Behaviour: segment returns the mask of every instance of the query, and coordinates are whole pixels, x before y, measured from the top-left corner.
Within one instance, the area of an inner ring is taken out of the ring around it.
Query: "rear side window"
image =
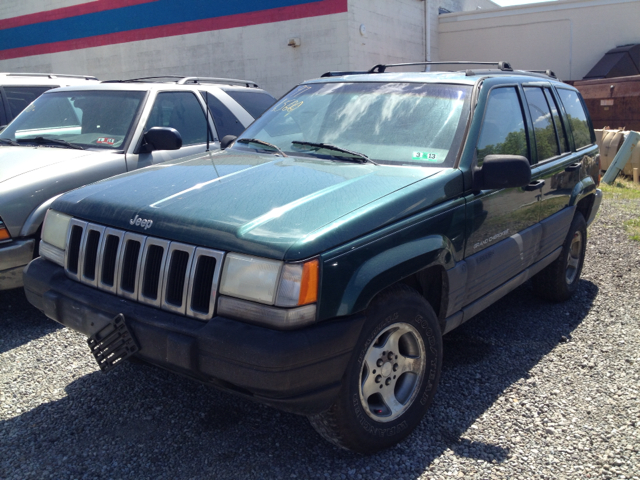
[[[572,131],[576,150],[594,143],[591,137],[591,131],[589,127],[588,117],[578,94],[574,91],[561,88],[558,88],[558,92],[567,114],[569,121],[571,131]]]
[[[530,113],[533,121],[535,141],[537,149],[538,161],[542,161],[549,158],[559,155],[559,151],[558,140],[556,136],[556,132],[547,100],[543,92],[542,88],[534,87],[526,87],[524,89]]]
[[[244,108],[252,117],[257,118],[276,102],[276,99],[266,92],[247,91],[229,90],[225,90],[225,92]]]
[[[197,144],[206,142],[207,128],[204,112],[196,96],[190,92],[162,92],[158,94],[155,102],[146,124],[145,131],[155,126],[164,127],[170,127],[176,129],[181,135],[184,146]]]
[[[513,86],[493,89],[490,93],[477,147],[477,155],[479,166],[487,155],[500,154],[522,155],[528,158],[528,147],[523,114],[517,91]]]
[[[48,90],[56,87],[52,86],[45,87],[5,87],[5,93],[8,101],[9,111],[11,118],[15,117],[31,103],[43,93]]]
[[[203,96],[206,95],[206,101],[214,121],[215,126],[220,139],[227,135],[239,136],[245,129],[243,125],[233,113],[215,96],[207,92],[201,92]]]

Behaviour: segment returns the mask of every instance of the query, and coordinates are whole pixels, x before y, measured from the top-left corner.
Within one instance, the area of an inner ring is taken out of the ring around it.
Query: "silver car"
[[[66,191],[118,174],[220,147],[220,139],[227,135],[239,135],[254,119],[275,102],[274,98],[251,81],[189,77],[169,79],[162,77],[59,88],[50,90],[34,101],[0,133],[0,290],[22,286],[22,268],[38,254],[38,241],[45,212],[55,198]],[[210,116],[204,116],[208,106]]]

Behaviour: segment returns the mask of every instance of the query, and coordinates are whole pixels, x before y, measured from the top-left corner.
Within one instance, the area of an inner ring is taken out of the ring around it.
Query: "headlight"
[[[219,314],[263,324],[278,328],[294,328],[311,323],[315,320],[316,308],[314,304],[317,300],[319,272],[319,263],[317,259],[297,264],[289,264],[279,261],[265,259],[239,254],[231,253],[226,256],[220,283],[220,300],[217,307]],[[245,302],[224,297],[226,296],[251,301]]]
[[[52,210],[48,210],[45,219],[42,230],[40,252],[41,256],[64,267],[64,253],[66,248],[67,234],[69,223],[72,217],[62,213]]]

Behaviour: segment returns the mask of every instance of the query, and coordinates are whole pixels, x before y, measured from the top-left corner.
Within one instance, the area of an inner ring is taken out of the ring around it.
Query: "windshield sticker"
[[[277,105],[273,110],[275,112],[282,111],[287,112],[285,116],[289,115],[293,111],[303,105],[303,101],[290,99],[281,104]]]
[[[291,95],[292,97],[296,97],[305,92],[311,89],[313,87],[307,86],[303,86],[299,87],[298,91]]]
[[[116,139],[112,138],[109,138],[101,137],[97,139],[95,143],[98,144],[104,144],[112,146],[116,143]]]
[[[437,154],[433,153],[425,152],[413,152],[413,156],[412,159],[415,160],[420,160],[435,163],[441,163],[445,160],[443,159],[439,159]]]

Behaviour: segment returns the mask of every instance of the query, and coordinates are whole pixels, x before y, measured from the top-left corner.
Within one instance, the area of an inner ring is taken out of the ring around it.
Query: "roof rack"
[[[502,71],[513,71],[511,65],[507,62],[502,61],[498,62],[485,62],[463,61],[439,61],[435,62],[416,62],[392,64],[377,64],[367,71],[332,71],[324,73],[321,77],[332,77],[346,75],[355,75],[368,74],[385,73],[387,68],[414,66],[448,65],[490,65],[495,66]],[[472,73],[469,69],[466,74]]]
[[[197,77],[195,76],[187,77],[175,75],[165,75],[161,76],[154,76],[144,77],[122,80],[108,80],[101,83],[119,83],[152,82],[174,82],[179,85],[192,84],[217,84],[240,85],[248,87],[259,88],[258,84],[253,81],[237,79],[210,77]]]
[[[541,74],[545,75],[552,78],[556,79],[558,78],[555,73],[555,72],[549,69],[545,70],[523,70],[526,72]]]
[[[60,78],[79,78],[87,80],[99,80],[95,77],[86,75],[62,74],[37,73],[0,73],[0,75],[9,76],[25,76],[46,77],[51,79]]]

